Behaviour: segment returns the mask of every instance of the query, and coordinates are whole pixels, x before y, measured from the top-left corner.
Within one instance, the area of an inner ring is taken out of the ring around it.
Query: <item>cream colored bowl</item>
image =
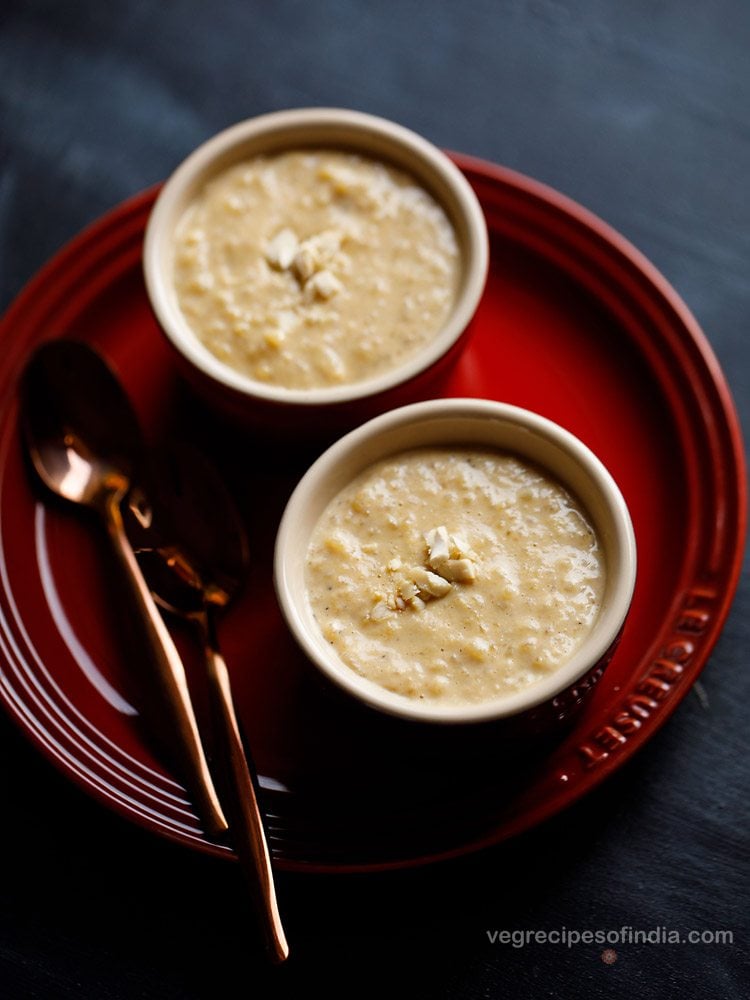
[[[278,112],[247,120],[223,131],[196,149],[166,182],[152,210],[145,237],[143,264],[147,290],[158,322],[182,360],[184,370],[209,397],[236,413],[258,409],[350,407],[350,422],[374,412],[355,405],[377,399],[377,412],[409,398],[409,385],[415,385],[411,398],[424,398],[425,392],[420,378],[451,355],[469,326],[485,286],[488,264],[488,240],[485,220],[476,196],[461,172],[444,153],[416,133],[382,118],[342,109],[313,108]],[[311,147],[344,149],[386,162],[411,174],[441,204],[454,228],[460,251],[460,281],[454,305],[446,323],[424,347],[387,371],[365,380],[311,389],[288,388],[257,381],[222,362],[199,341],[179,307],[173,280],[175,230],[186,208],[211,178],[234,164],[258,155]],[[398,396],[388,395],[394,389],[402,390]]]
[[[339,440],[310,467],[291,496],[278,531],[275,555],[275,583],[279,603],[291,632],[311,662],[334,684],[370,707],[407,719],[441,723],[469,723],[525,717],[531,722],[547,714],[554,721],[562,721],[595,682],[611,654],[629,610],[635,582],[636,554],[634,535],[626,504],[614,480],[598,458],[578,439],[558,425],[534,413],[502,403],[476,399],[441,399],[409,405],[375,418]],[[606,582],[600,610],[592,629],[569,660],[529,687],[499,698],[471,704],[444,704],[437,700],[413,699],[390,691],[359,675],[339,658],[320,631],[307,594],[305,564],[311,536],[326,506],[345,486],[376,461],[412,448],[450,445],[488,447],[514,453],[547,471],[572,493],[588,512],[604,551]]]

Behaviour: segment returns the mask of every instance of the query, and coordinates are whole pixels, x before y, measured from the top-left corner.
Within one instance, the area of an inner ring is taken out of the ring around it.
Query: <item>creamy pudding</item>
[[[306,562],[306,586],[311,609],[323,635],[346,666],[388,690],[409,698],[439,700],[446,703],[476,703],[517,692],[555,671],[573,655],[594,625],[602,603],[606,572],[603,552],[588,514],[551,474],[517,456],[485,448],[419,448],[377,462],[344,488],[325,509],[312,535]]]
[[[175,236],[173,281],[179,307],[195,336],[223,363],[253,380],[290,389],[310,389],[360,382],[397,367],[435,337],[452,312],[461,276],[461,263],[456,234],[447,216],[431,195],[409,174],[377,160],[340,150],[295,150],[255,158],[232,166],[208,182],[181,217]]]

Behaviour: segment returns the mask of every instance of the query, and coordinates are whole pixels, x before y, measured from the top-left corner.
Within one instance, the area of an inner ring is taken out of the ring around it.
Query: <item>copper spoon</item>
[[[130,488],[136,459],[143,449],[139,426],[123,389],[103,359],[89,346],[68,339],[46,342],[32,356],[22,377],[22,419],[26,445],[36,473],[49,490],[69,501],[90,508],[102,518],[132,599],[133,619],[141,631],[161,689],[171,730],[170,735],[182,760],[197,809],[208,832],[219,835],[228,827],[217,796],[201,743],[182,661],[151,595],[123,527],[121,506]]]
[[[158,470],[148,494],[154,501],[152,526],[143,530],[139,517],[131,524],[137,554],[154,597],[164,609],[193,623],[200,632],[214,718],[219,762],[228,779],[226,802],[230,819],[230,833],[245,875],[270,959],[281,964],[290,953],[278,909],[271,860],[251,762],[245,750],[234,705],[227,666],[220,651],[215,620],[216,611],[226,606],[247,577],[248,555],[244,525],[227,490],[213,467],[191,448],[173,446],[154,463]],[[130,504],[138,505],[137,493]]]

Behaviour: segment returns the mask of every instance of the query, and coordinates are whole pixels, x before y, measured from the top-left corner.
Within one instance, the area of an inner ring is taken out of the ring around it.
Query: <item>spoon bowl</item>
[[[168,586],[176,587],[175,603],[194,601],[196,593],[211,604],[223,607],[236,595],[246,580],[250,564],[246,529],[239,511],[216,469],[199,451],[181,442],[173,442],[154,457],[152,464],[159,472],[151,477],[148,489],[154,523],[134,538],[136,545],[146,537],[147,543],[143,548],[154,548],[153,541],[160,542],[162,561],[168,571],[159,576],[163,586],[151,588],[163,599]],[[179,587],[180,580],[187,588]]]
[[[35,354],[25,370],[23,385],[23,425],[28,452],[38,475],[51,491],[74,503],[99,508],[113,492],[120,494],[126,491],[133,475],[137,457],[144,450],[141,432],[129,402],[117,380],[98,354],[83,344],[65,339],[44,344]]]

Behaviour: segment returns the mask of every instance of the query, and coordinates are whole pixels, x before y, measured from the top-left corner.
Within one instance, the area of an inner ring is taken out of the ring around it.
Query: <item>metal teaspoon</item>
[[[135,462],[143,447],[139,426],[128,399],[112,372],[98,353],[84,343],[63,339],[46,342],[34,352],[24,371],[21,388],[21,416],[26,445],[36,473],[49,490],[71,502],[92,509],[102,518],[132,599],[133,621],[139,626],[161,690],[175,748],[179,753],[196,807],[209,834],[220,834],[227,828],[202,747],[182,661],[150,593],[123,527],[121,506],[130,488]]]
[[[137,515],[132,528],[138,558],[156,601],[167,610],[195,624],[201,636],[221,767],[228,778],[227,803],[230,819],[230,832],[249,887],[269,958],[277,964],[288,958],[289,950],[278,909],[271,860],[251,764],[245,752],[233,700],[227,666],[220,651],[215,623],[215,611],[227,605],[247,577],[248,557],[246,530],[232,499],[217,472],[198,452],[185,446],[173,446],[154,462],[159,472],[150,486],[154,493],[153,525],[144,529]]]

